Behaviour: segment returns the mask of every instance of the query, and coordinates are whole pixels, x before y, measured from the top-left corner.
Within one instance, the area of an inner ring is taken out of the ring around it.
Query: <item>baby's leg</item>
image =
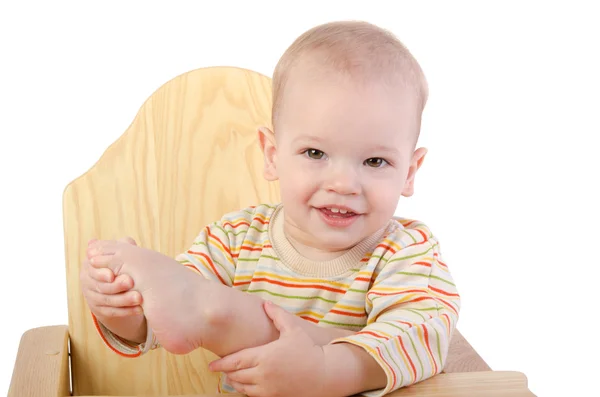
[[[202,331],[208,326],[205,314],[201,311],[207,306],[200,304],[203,298],[200,292],[209,281],[186,268],[173,259],[160,253],[121,241],[96,241],[89,244],[90,261],[93,267],[107,267],[113,270],[115,277],[125,273],[133,279],[134,287],[142,296],[142,307],[148,324],[155,334],[158,341],[167,351],[178,354],[185,354],[202,346]]]

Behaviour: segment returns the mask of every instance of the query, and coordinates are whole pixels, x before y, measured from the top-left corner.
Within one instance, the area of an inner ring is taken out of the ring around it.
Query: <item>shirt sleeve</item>
[[[246,233],[252,222],[253,213],[251,209],[225,215],[222,219],[207,226],[197,235],[189,249],[175,257],[178,262],[204,277],[231,287],[233,283],[238,254]],[[147,328],[147,338],[144,343],[138,344],[125,340],[112,332],[105,326],[92,314],[94,325],[104,343],[112,350],[121,356],[135,358],[159,347],[151,328]]]
[[[448,268],[442,260],[438,242],[431,238],[421,243],[417,243],[400,250],[389,257],[386,264],[375,279],[366,297],[367,324],[365,328],[353,335],[335,340],[331,343],[349,343],[362,347],[373,357],[386,373],[387,385],[382,389],[362,393],[367,396],[381,396],[401,388],[429,378],[441,372],[446,362],[450,340],[458,319],[460,307],[460,298]]]
[[[233,216],[228,219],[223,219],[210,225],[206,226],[196,238],[190,248],[183,253],[179,254],[175,259],[183,265],[198,273],[207,279],[221,283],[227,286],[232,286],[236,268],[238,245],[238,241],[244,237],[239,235],[245,232],[244,227],[247,222],[244,216],[238,217]]]

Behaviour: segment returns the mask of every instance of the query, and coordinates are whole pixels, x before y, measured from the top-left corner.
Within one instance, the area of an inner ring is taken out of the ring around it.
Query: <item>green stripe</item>
[[[425,321],[426,321],[426,319],[422,314],[418,312],[413,309],[405,309],[408,311],[414,313],[412,314],[417,314],[419,316]]]
[[[233,283],[233,279],[222,264],[213,257],[211,256],[212,261],[218,265],[222,270],[224,274],[226,274],[230,281]],[[193,243],[196,245],[201,245],[205,247],[208,252],[209,250],[209,249],[206,243],[202,242],[197,242],[199,243]],[[217,248],[220,252],[222,252],[221,250]],[[223,254],[225,254],[224,251]]]
[[[413,241],[413,243],[417,243],[417,240],[413,237],[411,233],[409,233],[406,229],[402,229],[402,231],[410,237]]]
[[[386,321],[382,323],[396,328],[400,330],[405,333],[407,332],[407,330],[395,324],[394,325],[394,321],[400,321],[398,320],[392,320],[390,321]]]
[[[225,231],[222,227],[217,225],[216,227],[224,233],[224,234],[236,236],[236,238],[239,234],[246,233],[249,231],[247,229],[239,230],[235,232],[233,230],[229,231]],[[253,229],[259,232],[260,233],[266,233],[267,229],[262,230],[256,227],[251,225],[250,227],[249,225],[249,229]]]
[[[433,328],[436,334],[437,338],[437,347],[439,360],[439,364],[440,366],[443,365],[443,362],[441,354],[440,337],[438,332],[437,329]]]
[[[256,262],[261,258],[246,258],[238,257],[238,262]]]
[[[223,227],[217,224],[214,226],[221,231],[224,235],[226,235],[229,233],[223,229],[225,228],[221,228]]]
[[[342,327],[352,327],[357,328],[355,327],[364,328],[364,325],[351,324],[339,323],[325,320],[321,319],[319,322]]]
[[[363,290],[350,288],[350,289],[346,290],[350,292],[361,293],[365,293],[369,291],[367,290]]]
[[[417,257],[422,256],[426,254],[433,249],[433,245],[426,250],[422,252],[411,255],[409,255],[402,257],[394,258],[389,261],[389,263],[396,262],[394,261],[399,261],[407,259],[411,259]]]
[[[280,261],[281,260],[277,257],[269,255],[264,255],[264,254],[260,256],[263,258],[268,258],[276,261]]]
[[[396,274],[400,274],[412,276],[418,276],[420,277],[431,278],[439,280],[453,286],[455,286],[455,284],[440,277],[432,275],[427,275],[419,273],[410,272],[405,272],[401,271],[396,273]]]
[[[267,258],[276,261],[280,261],[280,259],[276,257],[268,255],[261,255],[260,257],[256,258],[246,258],[238,257],[238,261],[241,262],[256,262],[260,260],[262,258]]]
[[[257,289],[255,290],[248,290],[245,292],[252,293],[257,293],[264,292],[270,295],[275,296],[291,299],[297,299],[304,300],[317,299],[325,302],[334,304],[338,301],[326,299],[319,296],[311,296],[307,297],[303,296],[293,296],[275,293],[265,289]]]
[[[387,344],[384,344],[384,347],[389,356],[396,367],[397,368],[399,369],[400,367],[396,361],[395,361],[393,356],[390,352],[388,348]],[[400,384],[403,384],[404,382],[404,378],[402,372],[403,371],[398,371],[401,375],[401,379]],[[394,372],[396,372],[395,369],[395,368],[390,369]],[[398,353],[402,354],[401,352]]]
[[[407,334],[410,341],[412,345],[414,351],[419,361],[421,369],[421,377],[420,375],[419,380],[420,382],[423,378],[424,374],[424,369],[422,361],[419,354],[418,353],[414,342],[410,335],[411,334]]]

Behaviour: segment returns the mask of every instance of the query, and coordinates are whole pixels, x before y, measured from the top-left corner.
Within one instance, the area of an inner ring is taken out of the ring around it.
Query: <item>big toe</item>
[[[137,245],[136,241],[131,237],[128,236],[120,239],[119,240],[120,242],[124,242],[133,245]]]

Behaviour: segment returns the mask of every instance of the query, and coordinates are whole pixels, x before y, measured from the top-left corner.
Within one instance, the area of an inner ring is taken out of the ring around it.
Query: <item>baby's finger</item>
[[[225,373],[228,379],[228,380],[237,382],[243,384],[257,384],[258,382],[259,372],[256,366],[252,368],[244,369]]]
[[[258,360],[257,355],[263,346],[244,349],[221,358],[214,361],[209,364],[209,370],[213,372],[232,372],[252,368],[258,365]]]
[[[102,306],[96,308],[95,312],[104,317],[125,317],[138,315],[143,314],[143,310],[140,306],[130,307],[116,307]]]
[[[115,280],[113,271],[108,268],[95,268],[90,266],[88,270],[88,274],[90,275],[90,278],[98,282],[111,283]]]
[[[112,282],[98,282],[96,286],[96,290],[102,294],[117,294],[125,292],[133,288],[134,283],[130,276],[124,274],[119,276]]]
[[[97,306],[119,307],[123,307],[136,306],[142,304],[142,298],[141,294],[137,291],[129,291],[124,293],[114,294],[106,294],[94,293],[93,298]]]

